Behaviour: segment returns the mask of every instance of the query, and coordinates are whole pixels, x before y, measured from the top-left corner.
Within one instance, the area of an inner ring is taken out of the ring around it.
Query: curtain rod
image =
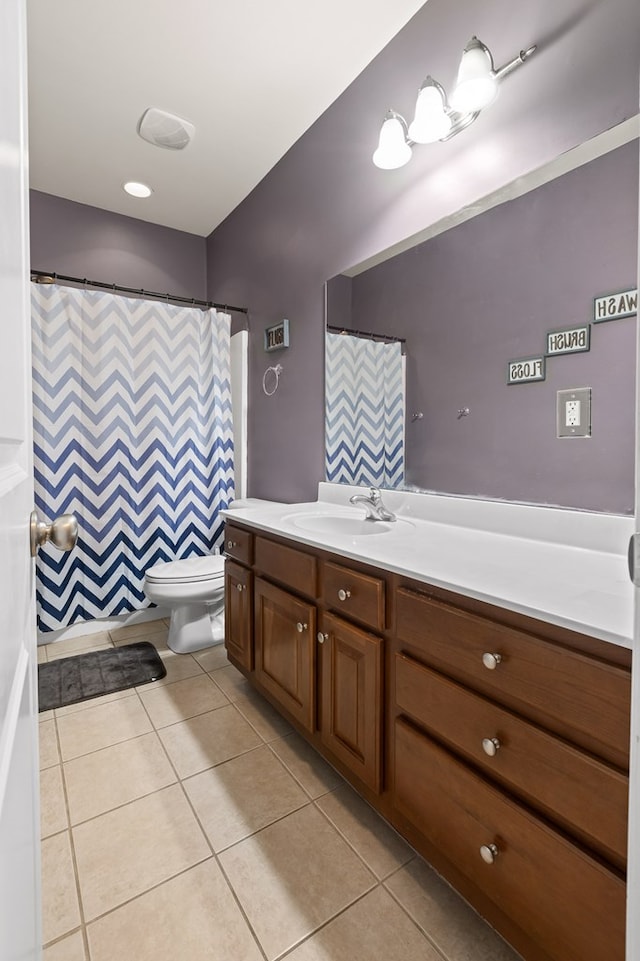
[[[193,306],[198,306],[248,314],[248,308],[240,307],[176,295],[151,291],[145,289],[128,287],[81,278],[59,274],[49,271],[43,271],[31,269],[31,281],[38,283],[51,283],[57,280],[111,290],[115,292],[131,293],[146,297],[151,297],[183,303]]]
[[[356,330],[343,327],[327,325],[326,329],[329,331],[341,334],[349,334],[374,339],[381,339],[392,342],[397,342],[402,344],[406,344],[406,338],[403,338],[392,335],[383,334],[367,331]]]

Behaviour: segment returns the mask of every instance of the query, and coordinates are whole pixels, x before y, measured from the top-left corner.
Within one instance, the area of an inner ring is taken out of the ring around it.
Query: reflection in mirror
[[[594,297],[636,288],[638,217],[638,119],[593,141],[588,152],[575,151],[575,170],[566,154],[559,176],[547,181],[537,171],[536,187],[519,182],[517,195],[359,274],[356,269],[327,282],[327,325],[332,328],[370,331],[406,339],[406,435],[404,481],[408,488],[621,513],[633,513],[633,466],[635,315],[606,323],[594,323]],[[592,436],[585,439],[557,437],[557,391],[577,387],[592,388]],[[327,335],[327,478],[359,483],[346,472],[332,477],[339,443],[328,435],[335,425],[335,372]],[[545,357],[548,332],[590,326],[590,350]],[[341,449],[342,461],[356,460],[369,441],[354,394],[344,421],[352,431],[350,450]],[[545,380],[509,385],[507,375],[509,360],[542,357]],[[370,383],[367,403],[381,402],[382,383]]]

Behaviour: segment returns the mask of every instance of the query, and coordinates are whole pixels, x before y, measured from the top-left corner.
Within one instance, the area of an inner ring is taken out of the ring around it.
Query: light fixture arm
[[[501,80],[512,72],[518,67],[526,62],[533,54],[537,49],[537,45],[533,44],[525,50],[521,50],[518,56],[494,71],[497,80]]]

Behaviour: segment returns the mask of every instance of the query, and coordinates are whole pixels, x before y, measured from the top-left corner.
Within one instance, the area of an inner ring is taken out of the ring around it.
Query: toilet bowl
[[[224,640],[224,557],[220,555],[208,555],[159,564],[146,571],[144,582],[145,596],[159,606],[170,607],[171,619],[167,643],[170,649],[177,653],[189,653],[207,648]]]

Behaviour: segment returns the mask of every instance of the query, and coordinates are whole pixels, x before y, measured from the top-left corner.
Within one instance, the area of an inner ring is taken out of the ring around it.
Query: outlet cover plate
[[[576,437],[591,437],[591,388],[577,388],[557,391],[557,438]]]

